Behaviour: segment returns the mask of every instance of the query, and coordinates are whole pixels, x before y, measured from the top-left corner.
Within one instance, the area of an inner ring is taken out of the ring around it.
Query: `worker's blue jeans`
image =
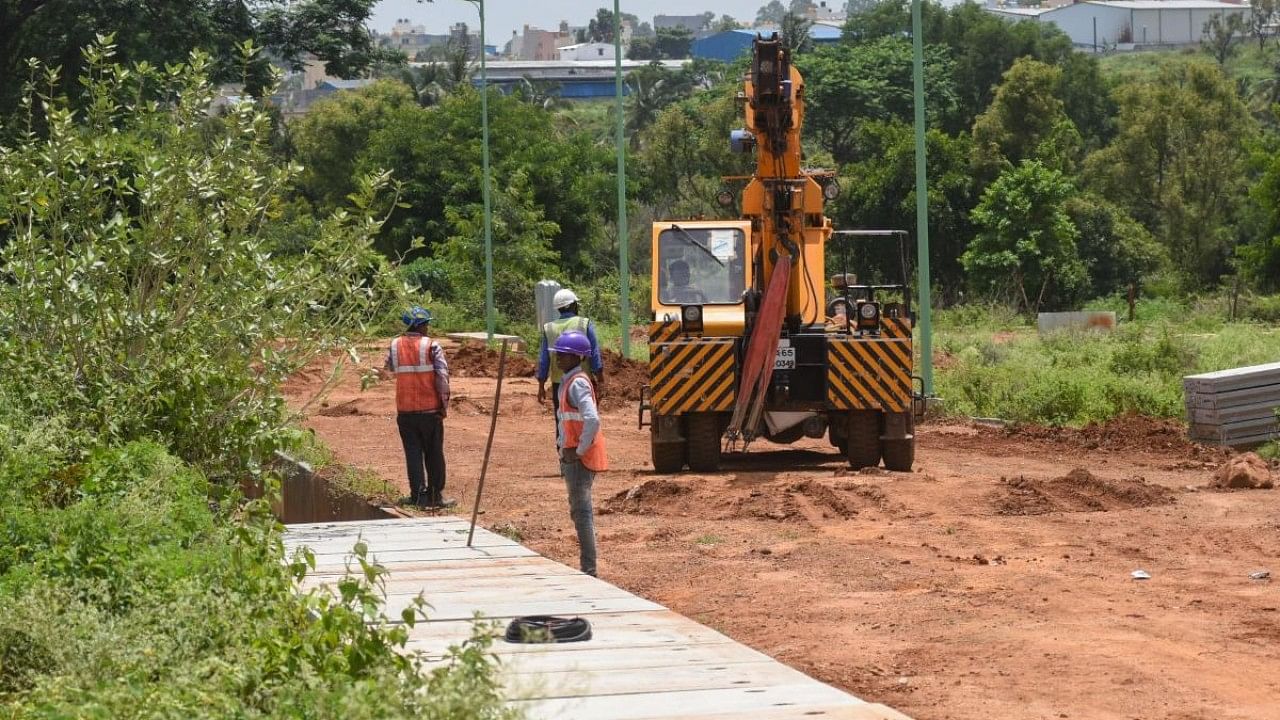
[[[561,471],[566,483],[570,508],[570,514],[574,523],[580,547],[580,568],[584,573],[595,576],[597,572],[596,564],[597,558],[592,502],[592,487],[595,473],[584,466],[580,461],[566,462],[561,460]]]

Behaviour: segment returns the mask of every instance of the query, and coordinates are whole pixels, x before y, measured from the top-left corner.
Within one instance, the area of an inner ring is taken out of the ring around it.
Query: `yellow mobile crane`
[[[659,221],[652,226],[652,323],[650,327],[650,383],[641,394],[640,423],[650,425],[652,460],[657,473],[718,470],[723,446],[745,445],[759,436],[778,443],[828,436],[856,468],[883,464],[891,470],[909,470],[914,460],[914,420],[919,398],[914,394],[911,319],[905,276],[902,285],[851,285],[845,272],[839,294],[828,303],[824,280],[825,245],[836,235],[885,235],[875,231],[836,232],[823,207],[838,194],[834,173],[801,167],[801,131],[804,115],[804,82],[776,35],[771,39],[756,37],[743,94],[746,127],[730,134],[734,150],[756,153],[756,170],[741,193],[742,215],[738,220]],[[899,293],[902,302],[880,303],[875,293]],[[721,203],[733,204],[733,194],[726,190]]]

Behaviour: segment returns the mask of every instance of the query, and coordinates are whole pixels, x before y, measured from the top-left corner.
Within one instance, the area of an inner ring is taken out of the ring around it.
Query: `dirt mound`
[[[997,514],[1006,515],[1036,515],[1061,512],[1100,512],[1138,508],[1173,503],[1173,492],[1161,486],[1150,484],[1140,477],[1121,480],[1109,480],[1097,477],[1084,468],[1077,468],[1066,475],[1049,480],[1039,480],[1021,477],[1003,480],[1004,486],[994,497]]]
[[[883,510],[889,509],[878,487],[842,482],[833,485],[817,480],[808,479],[788,484],[755,488],[744,494],[719,498],[720,513],[717,520],[760,519],[781,522],[806,522],[815,525],[830,519],[842,520],[856,517],[862,509],[873,508]]]
[[[691,493],[693,489],[690,484],[665,478],[649,479],[641,484],[619,492],[603,501],[598,509],[602,514],[617,513],[640,514],[659,514],[671,509],[680,509],[673,506],[686,504],[681,498]]]
[[[1222,465],[1214,475],[1212,483],[1212,487],[1227,488],[1268,489],[1273,487],[1273,482],[1271,469],[1265,461],[1255,453],[1250,452],[1235,456]]]
[[[808,499],[824,511],[828,510],[840,518],[847,519],[858,514],[856,503],[850,498],[842,496],[837,490],[830,486],[814,480],[804,480],[788,487],[788,492],[795,493]]]
[[[474,343],[466,343],[448,353],[448,361],[451,374],[458,377],[497,377],[500,358],[500,352]],[[534,377],[536,364],[526,356],[515,352],[508,352],[505,371],[506,377]]]
[[[1034,425],[1019,425],[1003,431],[1012,436],[1068,444],[1090,450],[1169,452],[1196,455],[1209,455],[1220,454],[1218,450],[1196,444],[1188,438],[1184,424],[1178,420],[1133,414],[1129,414],[1100,423],[1092,423],[1081,428],[1053,427]]]
[[[606,383],[602,404],[605,408],[615,408],[637,402],[640,398],[641,387],[649,383],[649,370],[648,363],[627,359],[612,350],[602,349],[602,357],[605,369]]]

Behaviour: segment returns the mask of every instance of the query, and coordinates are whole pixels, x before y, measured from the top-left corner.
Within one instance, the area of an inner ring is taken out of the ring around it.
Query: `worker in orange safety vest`
[[[558,434],[557,441],[561,471],[566,483],[571,514],[580,546],[580,567],[583,572],[594,577],[597,573],[597,555],[591,495],[595,474],[607,469],[606,449],[596,402],[596,390],[591,378],[582,368],[582,360],[592,352],[592,344],[585,334],[575,331],[565,331],[558,336],[553,347],[556,363],[564,373],[560,384],[557,415]]]
[[[410,494],[400,502],[425,508],[438,509],[456,505],[456,501],[442,496],[446,480],[446,468],[443,448],[444,420],[447,416],[450,392],[448,366],[442,348],[426,334],[432,315],[426,308],[415,306],[401,314],[407,331],[393,341],[384,368],[395,375],[397,424],[405,455]]]

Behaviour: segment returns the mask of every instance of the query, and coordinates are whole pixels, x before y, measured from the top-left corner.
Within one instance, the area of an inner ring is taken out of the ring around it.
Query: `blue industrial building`
[[[752,41],[758,33],[766,36],[775,30],[771,28],[758,28],[754,29],[738,29],[719,32],[697,40],[692,43],[692,57],[716,60],[728,62],[735,60],[740,56],[750,52]],[[841,36],[841,29],[835,26],[815,23],[810,28],[810,38],[815,43],[820,44],[837,42]]]

